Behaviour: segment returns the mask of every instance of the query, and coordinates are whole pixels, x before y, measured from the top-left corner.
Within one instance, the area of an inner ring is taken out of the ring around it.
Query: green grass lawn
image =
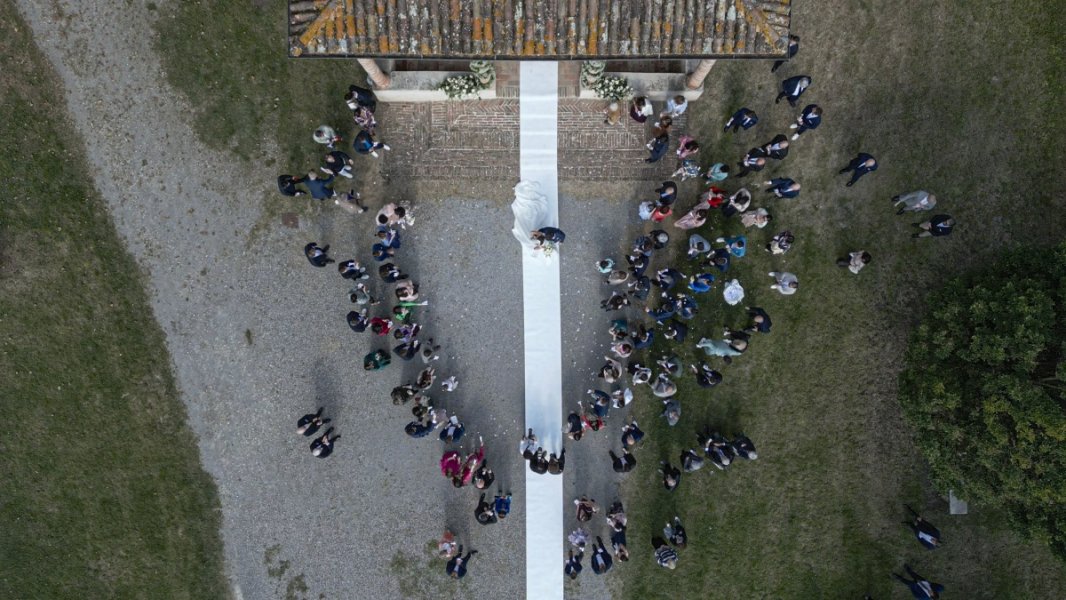
[[[0,209],[0,416],[5,424],[0,445],[0,597],[10,599],[184,598],[197,600],[226,597],[218,501],[213,483],[203,469],[172,378],[163,336],[152,315],[139,270],[118,237],[81,157],[83,150],[64,111],[61,86],[46,59],[36,49],[29,30],[10,3],[2,3],[0,17],[9,26],[0,40],[0,112],[0,147],[6,148],[0,171],[5,193]]]
[[[746,304],[763,305],[775,319],[774,331],[724,370],[725,383],[706,394],[687,379],[682,385],[683,420],[675,430],[665,426],[651,400],[637,408],[649,438],[640,452],[642,463],[622,488],[631,512],[630,547],[644,551],[638,561],[621,569],[619,591],[628,598],[658,597],[657,590],[672,589],[675,597],[818,598],[910,598],[908,590],[888,577],[905,562],[947,587],[949,598],[1059,598],[1066,587],[1066,569],[1045,548],[1010,533],[996,514],[974,505],[969,516],[952,517],[929,481],[898,406],[896,380],[908,334],[923,314],[926,293],[962,270],[990,260],[1008,245],[1058,243],[1066,223],[1062,148],[1053,145],[1066,131],[1061,104],[1064,83],[1062,18],[1042,2],[884,4],[830,1],[817,5],[796,5],[793,29],[804,41],[796,61],[771,76],[768,63],[718,62],[689,118],[705,147],[703,163],[736,159],[748,149],[784,132],[799,110],[772,103],[781,78],[808,73],[815,81],[798,106],[818,102],[826,110],[823,125],[795,142],[789,157],[763,174],[793,177],[804,185],[797,200],[773,201],[757,190],[755,206],[767,206],[776,219],[764,231],[749,231],[750,253],[731,270],[747,287]],[[681,449],[695,446],[695,430],[706,423],[728,434],[747,433],[760,449],[760,460],[717,473],[712,466],[685,478],[673,494],[663,491],[654,463],[665,458],[677,463]],[[888,198],[919,187],[935,192],[940,200],[937,210],[961,220],[949,239],[910,239],[910,223],[924,219],[893,214]],[[647,554],[652,536],[675,514],[682,515],[692,541],[675,573],[659,568]],[[923,511],[943,530],[948,546],[929,554],[902,527],[904,501]],[[744,323],[743,307],[728,308],[715,297],[695,322],[693,343]],[[849,189],[836,171],[860,150],[877,156],[881,168]],[[735,136],[720,133],[726,117],[743,104],[761,114],[758,127]],[[767,288],[771,269],[797,272],[802,286],[794,297],[782,297]],[[860,247],[872,253],[874,261],[857,277],[834,265],[834,259]],[[790,254],[772,259],[761,247],[780,229],[792,229],[798,241]],[[740,224],[719,221],[701,231],[708,238],[740,232]],[[695,361],[703,355],[686,350],[684,358]],[[770,178],[752,175],[747,184]]]

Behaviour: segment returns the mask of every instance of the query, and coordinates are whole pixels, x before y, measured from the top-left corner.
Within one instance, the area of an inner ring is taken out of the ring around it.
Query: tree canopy
[[[1066,354],[1066,243],[1053,248],[1023,249],[1009,252],[987,268],[952,279],[929,298],[929,312],[912,337],[900,381],[900,399],[906,419],[916,431],[917,443],[930,465],[934,482],[943,493],[950,489],[969,502],[1002,509],[1017,530],[1049,544],[1058,556],[1066,559]]]

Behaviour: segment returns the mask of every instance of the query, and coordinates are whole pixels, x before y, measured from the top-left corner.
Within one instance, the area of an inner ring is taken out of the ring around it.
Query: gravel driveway
[[[330,243],[336,258],[369,258],[370,215],[352,216],[324,207],[294,229],[274,227],[252,234],[265,202],[284,201],[271,191],[274,172],[243,164],[199,144],[187,118],[190,109],[168,85],[152,50],[150,13],[116,0],[42,2],[18,0],[38,42],[65,82],[68,104],[98,188],[110,207],[118,231],[147,275],[155,315],[165,331],[178,382],[206,468],[216,480],[221,498],[227,570],[238,599],[284,598],[519,597],[524,589],[524,541],[522,501],[507,522],[482,529],[472,518],[477,495],[473,489],[456,490],[438,474],[439,441],[408,439],[401,431],[410,414],[390,403],[388,391],[421,366],[398,361],[385,371],[368,375],[360,368],[372,334],[353,334],[345,325],[348,286],[333,269],[310,268],[300,251],[308,240]],[[521,314],[520,289],[520,250],[510,237],[509,188],[504,195],[414,202],[419,221],[405,238],[399,264],[415,274],[431,304],[423,321],[433,320],[427,332],[446,346],[438,370],[459,375],[460,389],[441,401],[462,413],[470,435],[482,431],[498,482],[522,498],[523,479],[515,452],[522,425]],[[462,585],[447,580],[426,549],[447,524],[470,546],[479,550]],[[296,417],[323,404],[342,437],[332,458],[315,460],[294,430]]]

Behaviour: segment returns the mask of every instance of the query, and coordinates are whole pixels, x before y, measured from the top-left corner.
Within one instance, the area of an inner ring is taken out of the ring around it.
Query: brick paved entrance
[[[388,178],[415,178],[449,180],[497,180],[518,181],[518,99],[459,101],[436,103],[388,103],[379,108],[379,137],[394,149],[384,156],[383,171]],[[650,135],[651,121],[641,126],[627,117],[614,127],[603,124],[602,110],[606,102],[597,100],[562,99],[559,104],[559,175],[562,180],[648,180],[665,178],[676,169],[677,161],[673,152],[653,166],[642,161],[648,156],[644,145]],[[675,121],[671,138],[673,148],[686,125],[686,115]]]

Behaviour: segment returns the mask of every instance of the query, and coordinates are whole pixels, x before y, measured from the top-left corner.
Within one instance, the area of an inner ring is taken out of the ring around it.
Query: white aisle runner
[[[548,452],[561,450],[562,425],[561,318],[559,253],[565,252],[565,242],[560,250],[547,258],[535,258],[523,246],[523,295],[526,428],[532,428]],[[520,66],[520,180],[538,182],[540,193],[546,197],[549,207],[547,221],[540,226],[558,226],[557,110],[558,106],[558,62],[522,62]],[[563,476],[537,475],[526,469],[526,599],[553,600],[563,598]]]

